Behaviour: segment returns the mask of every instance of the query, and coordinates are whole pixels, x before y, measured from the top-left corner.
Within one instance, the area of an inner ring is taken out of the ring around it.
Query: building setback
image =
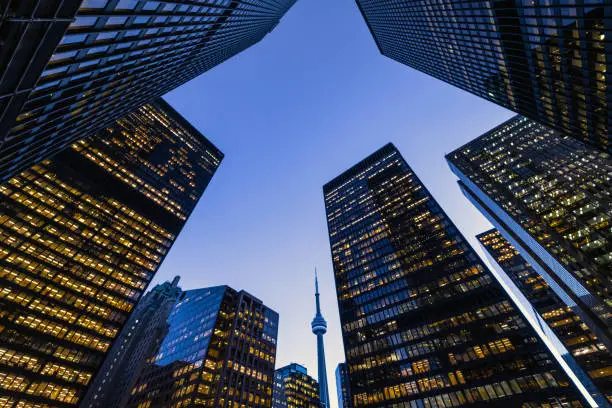
[[[0,60],[0,182],[81,139],[89,136],[132,111],[192,79],[259,41],[276,26],[283,15],[296,0],[228,0],[207,2],[159,0],[26,0],[5,2],[7,6],[0,6],[0,35],[5,34]],[[14,81],[22,71],[25,80],[19,84]]]
[[[35,406],[72,407],[77,406],[111,346],[211,179],[224,155],[162,100],[146,105],[107,128],[95,138],[82,140],[63,152],[19,174],[0,187],[0,285],[0,308],[3,312],[0,316],[0,405],[7,407]]]
[[[305,367],[295,363],[292,363],[288,365],[280,368],[275,371],[274,384],[274,391],[272,404],[272,408],[321,408],[321,403],[319,399],[319,389],[317,381],[313,378],[309,376]]]
[[[612,3],[606,0],[553,2],[547,1],[491,0],[478,1],[472,0],[356,0],[382,54],[406,65],[498,104],[564,133],[609,151],[612,147],[610,136],[612,132],[612,79],[606,73],[612,72]]]
[[[441,406],[448,407],[489,404],[498,407],[583,407],[581,396],[506,293],[392,144],[388,144],[325,185],[324,194],[346,360],[349,370],[350,385],[355,407],[406,407]]]
[[[187,291],[181,295],[169,317],[169,332],[163,341],[159,351],[145,368],[133,389],[127,407],[140,407],[159,408],[171,406],[182,407],[206,406],[211,407],[228,407],[246,406],[254,408],[270,408],[272,403],[278,320],[278,314],[264,305],[261,301],[244,291],[238,292],[227,286],[214,287]]]
[[[102,408],[111,407],[120,408],[124,407],[129,398],[133,387],[148,359],[154,356],[159,350],[161,343],[168,333],[168,318],[176,301],[182,292],[178,285],[179,276],[172,281],[157,285],[143,297],[134,310],[125,326],[107,356],[101,368],[89,388],[87,393],[80,406],[84,408]]]
[[[612,347],[612,279],[610,272],[612,265],[612,241],[609,234],[612,212],[612,181],[612,161],[609,155],[520,116],[516,116],[448,155],[447,160],[452,170],[460,178],[460,185],[465,194],[512,244],[547,282],[562,300],[572,308],[607,347]]]
[[[337,367],[335,372],[336,380],[336,385],[338,401],[338,408],[353,408],[352,398],[350,390],[350,385],[348,367],[346,363],[340,363]]]
[[[571,354],[572,359],[565,359],[579,378],[583,377],[581,371],[587,374],[593,384],[583,382],[593,397],[597,399],[603,397],[612,402],[612,356],[604,344],[596,337],[573,311],[555,293],[546,282],[502,235],[499,231],[493,229],[477,235],[477,238],[489,254],[524,295],[535,311],[548,325]],[[604,401],[600,406],[606,406]]]

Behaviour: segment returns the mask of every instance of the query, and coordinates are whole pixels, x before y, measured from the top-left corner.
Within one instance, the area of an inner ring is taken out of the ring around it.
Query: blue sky
[[[381,56],[353,0],[299,0],[274,31],[258,44],[167,95],[166,100],[225,153],[226,158],[158,273],[154,282],[164,281],[179,273],[184,289],[224,284],[253,293],[280,314],[277,368],[292,361],[304,364],[316,378],[316,342],[309,325],[314,315],[314,265],[319,271],[323,312],[330,328],[325,339],[332,406],[336,407],[334,369],[344,359],[323,200],[322,185],[388,142],[393,142],[451,218],[479,251],[474,236],[490,226],[461,194],[443,156],[511,117],[511,112]]]

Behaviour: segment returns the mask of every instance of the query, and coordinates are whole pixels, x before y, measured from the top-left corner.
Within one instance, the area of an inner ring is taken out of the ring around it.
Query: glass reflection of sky
[[[209,288],[187,291],[179,298],[168,320],[169,325],[169,333],[164,340],[155,359],[155,364],[163,366],[176,361],[183,361],[194,363],[202,359],[206,354],[209,342],[226,288],[222,286]]]

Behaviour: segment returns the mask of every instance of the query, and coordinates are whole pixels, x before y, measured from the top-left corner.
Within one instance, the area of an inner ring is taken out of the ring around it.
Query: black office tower
[[[436,202],[393,145],[388,144],[325,185],[324,194],[346,359],[354,407],[455,407],[460,406],[531,407],[583,407],[581,396],[490,271],[484,265],[452,222]]]
[[[606,0],[534,1],[512,0],[356,0],[382,54],[418,70],[505,107],[541,123],[606,150],[612,149],[610,138],[612,130],[612,80],[609,74],[612,70],[612,3]]]
[[[579,378],[590,377],[582,382],[597,402],[602,397],[612,402],[612,356],[607,348],[570,308],[555,293],[546,282],[502,235],[499,231],[492,229],[476,236],[490,256],[514,283],[529,302],[535,311],[548,325],[569,352],[571,358],[564,356],[569,366]],[[604,399],[599,406],[609,406]]]
[[[2,43],[0,54],[0,182],[81,139],[89,136],[130,112],[192,79],[259,41],[274,28],[295,0],[235,0],[211,1],[177,0],[84,0],[77,2],[73,0],[8,0],[8,6],[0,6],[0,32]],[[15,75],[25,80],[15,85]]]
[[[108,127],[96,138],[82,140],[63,152],[19,174],[0,187],[0,357],[0,405],[4,407],[74,407],[78,405],[114,341],[184,225],[221,161],[223,154],[160,99],[143,107]]]
[[[610,155],[538,124],[526,118],[516,116],[449,154],[447,160],[452,170],[459,178],[462,191],[511,243],[566,304],[570,306],[596,336],[610,349],[612,345],[612,242],[610,235],[610,225],[612,218],[612,162]]]

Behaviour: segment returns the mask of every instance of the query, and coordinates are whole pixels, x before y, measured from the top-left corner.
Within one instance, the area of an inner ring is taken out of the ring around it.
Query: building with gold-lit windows
[[[270,408],[272,404],[276,343],[278,327],[278,314],[264,305],[261,301],[244,291],[236,291],[227,285],[186,291],[179,298],[168,318],[169,330],[157,354],[151,358],[131,392],[127,406],[133,408],[192,407],[237,407]]]
[[[520,253],[566,304],[573,310],[608,349],[612,348],[612,241],[609,230],[612,222],[612,159],[610,155],[523,117],[516,116],[447,155],[447,160],[452,171],[458,176],[460,186],[466,196]]]
[[[13,0],[0,3],[0,41],[2,45],[0,56],[0,182],[109,125],[114,121],[214,67],[258,42],[274,28],[296,0],[225,0],[205,1],[183,0],[45,0],[29,1]]]
[[[509,407],[586,407],[580,394],[513,302],[393,145],[388,144],[324,185],[324,195],[344,346],[354,407],[391,407],[396,408],[482,406]]]
[[[321,404],[319,398],[319,389],[318,382],[313,378],[308,375],[306,367],[295,363],[293,363],[275,370],[273,399],[272,408],[321,408]]]
[[[612,4],[609,0],[565,1],[486,0],[356,0],[381,53],[390,58],[511,110],[572,137],[585,141],[605,151],[612,151],[612,78]]]
[[[566,360],[578,377],[583,378],[585,374],[590,378],[583,382],[594,398],[606,398],[612,402],[612,355],[607,347],[597,338],[574,312],[555,293],[546,282],[502,235],[499,231],[493,229],[477,235],[477,238],[490,255],[523,294],[536,312],[545,321],[569,352],[572,358]],[[604,401],[600,406],[606,406]]]
[[[0,187],[0,390],[0,407],[77,407],[110,348],[195,206],[221,161],[223,154],[166,104],[160,100],[145,106],[110,126],[96,138],[81,140],[69,149],[22,172]]]

